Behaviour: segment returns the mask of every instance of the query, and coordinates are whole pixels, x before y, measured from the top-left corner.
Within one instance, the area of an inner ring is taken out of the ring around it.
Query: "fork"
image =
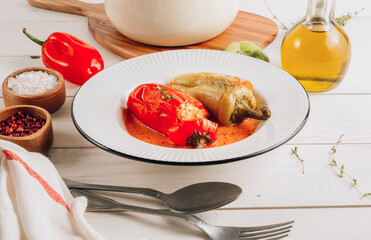
[[[78,189],[69,189],[74,197],[85,196],[88,200],[88,204],[87,211],[108,212],[115,212],[127,210],[142,213],[155,215],[168,216],[183,219],[200,229],[212,240],[236,240],[240,239],[249,240],[256,240],[261,239],[272,240],[281,239],[288,236],[288,233],[294,221],[290,221],[277,224],[252,227],[241,227],[219,226],[215,226],[207,223],[201,219],[193,215],[169,211],[147,208],[124,204],[118,202],[112,199],[105,197],[86,191]]]

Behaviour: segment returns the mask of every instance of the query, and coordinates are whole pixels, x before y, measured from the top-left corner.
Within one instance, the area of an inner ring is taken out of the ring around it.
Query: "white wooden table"
[[[270,224],[290,220],[296,221],[288,239],[371,239],[371,197],[362,198],[362,194],[352,186],[352,182],[346,178],[340,178],[337,171],[330,164],[330,150],[341,134],[345,136],[338,149],[335,157],[340,165],[344,164],[346,171],[352,175],[365,190],[371,192],[371,69],[370,61],[371,53],[371,2],[366,0],[338,0],[336,12],[337,16],[366,7],[356,18],[350,20],[345,28],[352,44],[352,58],[349,70],[342,84],[335,89],[326,93],[310,94],[311,112],[307,123],[300,133],[286,144],[268,153],[246,160],[220,165],[193,167],[156,165],[130,160],[112,155],[92,145],[80,135],[73,125],[70,114],[71,102],[79,86],[67,83],[67,101],[59,111],[52,115],[55,139],[50,153],[51,159],[63,177],[86,182],[105,184],[120,184],[129,186],[150,187],[167,192],[171,192],[185,185],[203,181],[225,181],[234,183],[242,187],[243,192],[238,200],[220,209],[196,215],[213,224],[242,226]],[[0,5],[0,78],[4,79],[10,73],[21,68],[33,66],[43,66],[41,59],[33,59],[29,56],[40,56],[40,47],[28,40],[22,33],[22,28],[26,27],[29,32],[42,39],[46,39],[50,33],[57,31],[67,32],[95,46],[101,53],[107,67],[124,60],[100,46],[89,34],[85,17],[48,11],[32,7],[24,0],[1,0]],[[181,221],[133,213],[85,213],[88,220],[106,239],[170,239],[205,239],[204,235],[197,229]],[[306,1],[285,0],[267,0],[271,8],[284,23],[289,26],[304,15],[306,8]],[[272,18],[263,1],[241,0],[241,9]],[[281,28],[275,41],[265,49],[273,64],[280,66],[280,44],[285,33]],[[160,203],[146,198],[126,194],[120,201],[154,207],[163,208]],[[302,173],[301,165],[291,153],[290,149],[296,146],[304,161],[305,173]],[[2,100],[0,106],[4,107]]]

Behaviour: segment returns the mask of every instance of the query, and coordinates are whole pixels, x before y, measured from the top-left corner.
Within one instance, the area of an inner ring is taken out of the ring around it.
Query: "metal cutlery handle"
[[[96,184],[79,183],[68,179],[63,179],[67,186],[71,189],[75,189],[96,190],[108,191],[119,192],[134,193],[141,194],[147,196],[151,196],[156,198],[160,198],[160,196],[164,194],[156,190],[148,188],[129,187],[119,186],[112,186]]]
[[[88,210],[91,211],[106,211],[104,212],[111,211],[109,212],[126,211],[124,210],[154,215],[168,216],[183,219],[200,228],[205,222],[195,216],[183,213],[148,208],[136,206],[125,204],[120,203],[112,199],[108,198],[86,191],[79,189],[70,189],[70,190],[74,197],[81,196],[85,196],[88,200]]]
[[[74,197],[81,196],[85,196],[88,200],[88,210],[103,211],[118,211],[127,210],[146,214],[166,216],[183,219],[190,223],[204,232],[208,235],[209,239],[218,240],[223,240],[228,239],[232,240],[245,239],[280,239],[288,236],[287,234],[292,226],[293,221],[292,221],[269,225],[252,227],[240,227],[218,226],[212,225],[193,215],[169,211],[159,210],[124,204],[122,204],[114,200],[92,193],[83,190],[71,189],[71,192]]]

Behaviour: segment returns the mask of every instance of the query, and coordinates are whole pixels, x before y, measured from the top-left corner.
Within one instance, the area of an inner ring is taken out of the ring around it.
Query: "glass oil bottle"
[[[334,22],[333,17],[335,0],[308,0],[307,15],[287,33],[282,43],[281,50],[281,59],[282,69],[288,72],[300,82],[307,91],[314,92],[326,91],[332,89],[338,85],[345,76],[350,61],[351,49],[349,40],[345,32]]]

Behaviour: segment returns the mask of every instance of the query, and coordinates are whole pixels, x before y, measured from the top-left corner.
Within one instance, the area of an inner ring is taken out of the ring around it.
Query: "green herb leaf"
[[[298,160],[301,164],[302,168],[302,172],[304,175],[304,161],[299,155],[297,151],[298,147],[296,145],[293,150],[291,147],[291,149],[292,153],[296,156]]]
[[[339,144],[342,140],[343,135],[341,135],[336,144],[336,145],[331,148],[332,152],[331,157],[331,165],[339,171],[340,178],[341,177],[345,176],[348,177],[350,181],[351,180],[356,188],[362,193],[362,197],[366,197],[371,196],[371,193],[367,193],[358,183],[356,179],[350,176],[350,174],[344,171],[344,166],[342,163],[341,167],[338,166],[336,161],[334,160],[334,156],[336,152],[336,149]]]
[[[336,153],[336,149],[334,145],[331,149],[333,153]]]
[[[357,15],[360,12],[364,10],[364,8],[363,8],[359,10],[354,12],[352,15],[352,13],[348,13],[342,16],[338,17],[335,18],[335,20],[339,25],[344,26],[347,24],[348,20],[349,20],[353,17]]]
[[[158,87],[160,86],[154,88],[158,89],[161,96],[161,100],[164,100],[166,97],[167,101],[168,102],[172,99],[176,99],[176,97],[174,96],[169,96],[168,91],[165,87]]]
[[[352,15],[349,13],[340,17],[335,18],[335,20],[339,25],[344,26],[346,25],[348,20],[352,18]]]

